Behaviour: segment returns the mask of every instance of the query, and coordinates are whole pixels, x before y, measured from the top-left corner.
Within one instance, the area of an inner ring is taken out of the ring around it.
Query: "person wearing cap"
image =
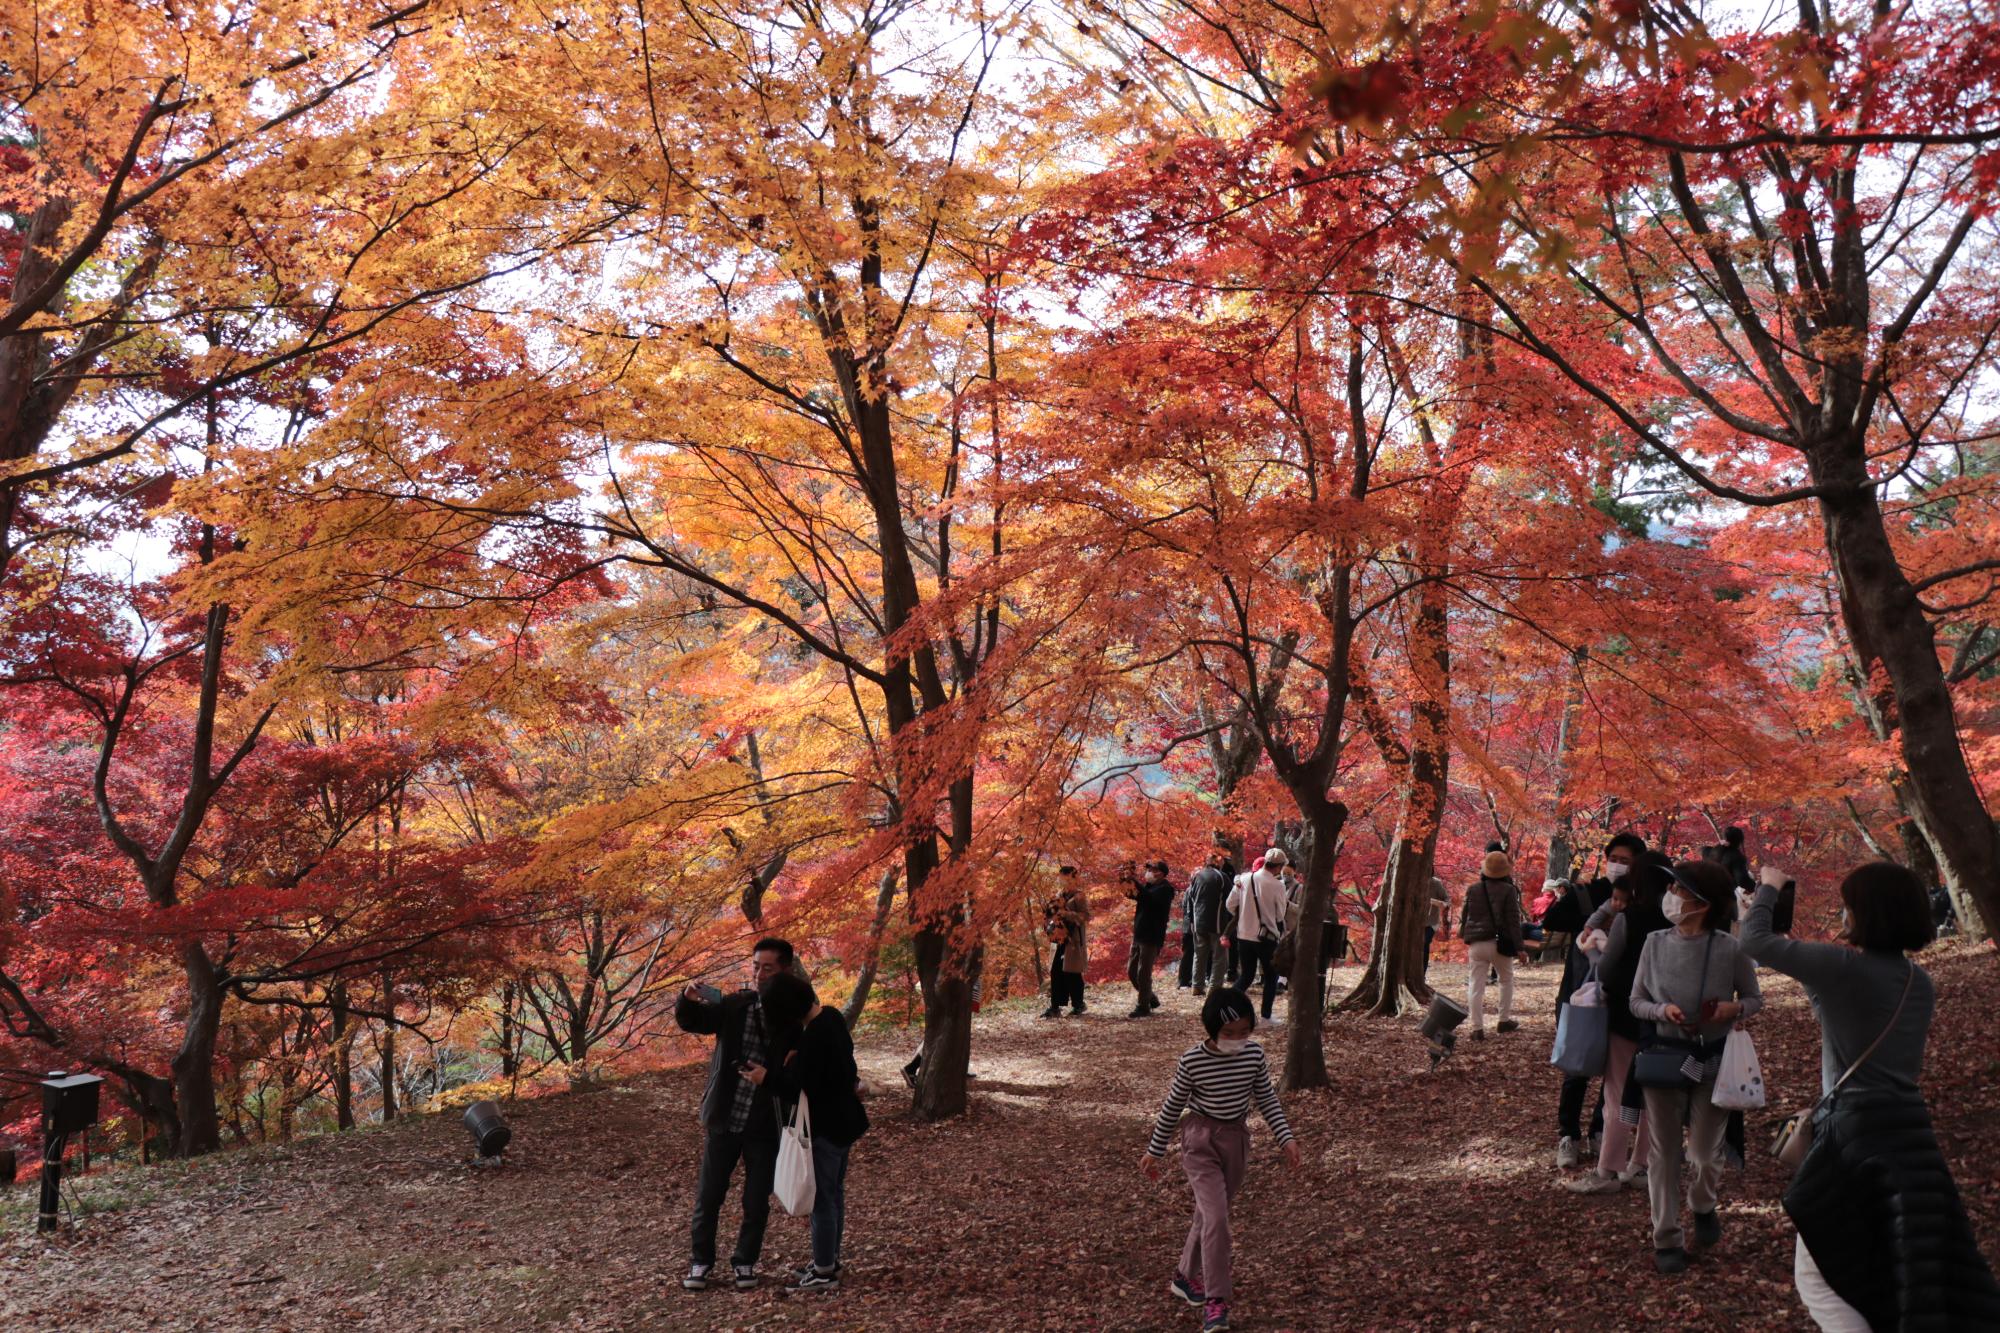
[[[1712,1104],[1725,1038],[1736,1023],[1759,1012],[1762,1003],[1754,968],[1728,930],[1735,914],[1734,879],[1724,867],[1708,861],[1682,861],[1671,866],[1672,882],[1662,908],[1672,928],[1655,932],[1645,939],[1629,1003],[1633,1015],[1656,1026],[1655,1047],[1687,1053],[1685,1083],[1644,1087],[1646,1117],[1652,1127],[1648,1170],[1655,1266],[1666,1275],[1684,1271],[1689,1263],[1680,1211],[1684,1124],[1687,1157],[1693,1167],[1686,1194],[1694,1219],[1693,1240],[1697,1247],[1711,1247],[1722,1238],[1717,1208],[1727,1111]]]
[[[1289,861],[1283,849],[1271,848],[1265,853],[1260,867],[1238,878],[1229,895],[1227,907],[1236,914],[1236,952],[1239,962],[1234,984],[1248,993],[1261,964],[1264,975],[1262,1015],[1267,1020],[1272,1017],[1278,982],[1270,964],[1286,920],[1287,892],[1281,873]]]
[[[1519,953],[1523,936],[1520,894],[1512,879],[1513,865],[1504,851],[1487,852],[1478,882],[1466,890],[1460,936],[1466,942],[1469,962],[1468,1005],[1472,1040],[1485,1039],[1484,999],[1489,969],[1498,973],[1501,991],[1497,1030],[1503,1034],[1515,1031],[1519,1025],[1512,1017],[1514,957]]]

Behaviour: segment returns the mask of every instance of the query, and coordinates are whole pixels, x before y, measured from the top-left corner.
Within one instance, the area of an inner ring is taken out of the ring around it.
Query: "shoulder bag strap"
[[[1914,964],[1905,960],[1909,969],[1901,995],[1888,1023],[1877,1037],[1849,1067],[1820,1100],[1839,1090],[1872,1056],[1896,1025],[1905,1007],[1914,979]]]

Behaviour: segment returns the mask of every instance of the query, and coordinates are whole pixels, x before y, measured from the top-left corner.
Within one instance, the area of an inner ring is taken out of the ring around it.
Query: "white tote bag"
[[[811,1212],[816,1192],[811,1146],[813,1142],[807,1098],[800,1095],[791,1122],[782,1128],[774,1175],[773,1194],[787,1215],[798,1216]]]
[[[1765,1089],[1753,1042],[1748,1032],[1734,1027],[1726,1039],[1718,1076],[1713,1090],[1712,1101],[1716,1107],[1732,1110],[1762,1109],[1766,1104]]]

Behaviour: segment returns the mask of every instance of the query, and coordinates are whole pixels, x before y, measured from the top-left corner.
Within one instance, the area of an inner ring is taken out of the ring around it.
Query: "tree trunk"
[[[1404,772],[1404,804],[1378,911],[1378,933],[1364,977],[1342,1006],[1383,1018],[1398,1015],[1404,993],[1420,1006],[1428,1003],[1431,991],[1424,979],[1422,930],[1430,905],[1430,881],[1447,796],[1450,749],[1450,659],[1446,602],[1439,583],[1422,589],[1413,628],[1413,661],[1419,688],[1411,706],[1411,740]]]
[[[353,1107],[352,1046],[353,1041],[345,982],[336,982],[330,992],[332,1071],[337,1130],[349,1130],[355,1127]]]
[[[1983,940],[2000,917],[2000,842],[1967,763],[1931,624],[1889,541],[1874,487],[1868,482],[1858,442],[1843,466],[1826,467],[1820,454],[1812,455],[1816,481],[1847,484],[1845,491],[1820,500],[1827,545],[1838,577],[1842,618],[1867,682],[1878,665],[1889,683],[1910,814],[1934,851],[1947,888],[1960,908],[1960,928],[1970,937]]]
[[[1572,656],[1575,667],[1567,689],[1556,742],[1554,785],[1554,824],[1548,844],[1546,878],[1556,880],[1569,880],[1575,861],[1573,812],[1567,806],[1570,775],[1569,759],[1573,748],[1583,700],[1581,676],[1586,650],[1579,647]]]
[[[224,1000],[220,977],[200,942],[191,939],[181,946],[181,959],[187,984],[189,1007],[180,1047],[172,1062],[174,1096],[180,1119],[178,1153],[186,1157],[219,1150],[221,1126],[214,1075],[214,1054]]]
[[[1283,1085],[1287,1091],[1329,1086],[1321,1030],[1326,1000],[1320,989],[1322,924],[1330,914],[1332,883],[1340,836],[1348,813],[1346,806],[1314,790],[1293,793],[1306,818],[1310,852],[1302,885],[1294,964],[1288,988],[1288,1025]]]
[[[872,926],[866,955],[852,992],[841,1013],[850,1032],[864,1012],[878,968],[882,942],[893,903],[897,884],[897,872],[892,868],[883,872],[879,885],[875,918]]]
[[[964,946],[969,911],[963,887],[954,886],[950,902],[924,907],[914,938],[917,969],[923,995],[925,1020],[922,1062],[912,1108],[915,1115],[928,1121],[960,1115],[966,1109],[972,1009],[971,991],[983,958],[978,945]],[[955,779],[950,788],[951,846],[960,853],[971,844],[974,785],[969,773]],[[932,840],[923,879],[935,868],[936,843]],[[918,892],[913,887],[909,900],[917,908]],[[912,872],[909,883],[916,885],[920,878]]]
[[[396,1085],[395,1024],[385,1020],[380,1046],[381,1121],[391,1122],[397,1115]],[[395,997],[391,975],[385,971],[382,978],[384,1013],[393,1017],[395,1006]]]
[[[1377,935],[1363,977],[1342,1005],[1374,1016],[1393,1017],[1401,1011],[1401,998],[1405,993],[1419,1006],[1429,1003],[1431,991],[1424,979],[1423,930],[1430,907],[1430,881],[1435,871],[1435,853],[1441,820],[1430,810],[1441,813],[1446,784],[1449,753],[1420,747],[1412,752],[1404,814],[1392,850],[1382,895],[1376,906]]]

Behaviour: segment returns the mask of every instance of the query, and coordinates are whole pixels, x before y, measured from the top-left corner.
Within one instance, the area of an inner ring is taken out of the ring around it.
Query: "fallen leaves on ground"
[[[1199,1325],[1166,1291],[1191,1210],[1177,1169],[1150,1184],[1135,1166],[1176,1054],[1198,1037],[1193,997],[1169,990],[1158,1016],[1126,1020],[1123,986],[1095,988],[1089,1016],[1041,1022],[1022,1001],[994,1007],[978,1021],[972,1113],[945,1125],[912,1122],[896,1071],[915,1041],[905,1032],[867,1035],[860,1046],[877,1128],[857,1146],[850,1170],[846,1285],[837,1295],[785,1296],[777,1273],[807,1257],[807,1221],[774,1214],[758,1292],[680,1292],[699,1132],[693,1116],[705,1070],[690,1066],[617,1087],[508,1105],[516,1137],[503,1167],[473,1166],[457,1115],[406,1118],[388,1126],[84,1182],[84,1197],[128,1199],[53,1241],[32,1235],[32,1197],[7,1203],[0,1247],[0,1315],[9,1331],[108,1329],[946,1329],[1155,1330]],[[1548,1064],[1556,970],[1523,968],[1516,998],[1522,1031],[1471,1045],[1432,1073],[1412,1018],[1386,1022],[1338,1015],[1327,1026],[1332,1089],[1285,1098],[1306,1152],[1303,1170],[1288,1174],[1259,1124],[1249,1176],[1234,1215],[1240,1329],[1809,1329],[1790,1284],[1792,1235],[1780,1206],[1781,1169],[1761,1153],[1777,1117],[1816,1091],[1818,1032],[1799,989],[1764,972],[1770,1007],[1754,1028],[1774,1105],[1750,1116],[1751,1163],[1725,1177],[1722,1245],[1679,1280],[1653,1273],[1643,1194],[1580,1198],[1561,1189],[1553,1158],[1558,1077]],[[1989,1033],[2000,981],[1991,950],[1952,945],[1927,956],[1941,994],[1926,1083],[1942,1139],[1990,1259],[2000,1250],[2000,1057]],[[1433,979],[1460,989],[1463,967],[1438,966]],[[720,1235],[726,1255],[737,1217],[732,1194]]]

